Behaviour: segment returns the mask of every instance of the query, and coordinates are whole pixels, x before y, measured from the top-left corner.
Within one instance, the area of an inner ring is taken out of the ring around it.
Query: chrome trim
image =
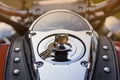
[[[88,73],[85,73],[89,70],[90,66],[92,66],[90,62],[89,62],[90,60],[90,48],[92,37],[92,36],[86,34],[86,32],[88,32],[92,30],[87,31],[83,31],[77,32],[68,30],[64,30],[63,29],[59,30],[55,30],[46,32],[31,31],[33,34],[34,32],[37,34],[35,35],[30,38],[31,40],[32,45],[35,58],[35,62],[34,65],[38,62],[43,62],[43,64],[45,64],[40,67],[35,67],[36,71],[37,69],[40,77],[40,79],[45,80],[62,80],[66,79],[73,80],[85,80],[83,79],[87,76],[84,76]],[[37,51],[38,47],[40,41],[44,39],[47,36],[45,35],[56,34],[61,33],[59,32],[70,34],[75,36],[82,40],[86,47],[86,50],[84,56],[76,61],[76,60],[69,61],[63,62],[54,62],[54,64],[52,60],[52,62],[45,60],[44,60],[41,58],[40,57]],[[89,67],[85,67],[80,64],[83,61],[87,61],[89,64]],[[48,75],[46,78],[45,75]],[[70,74],[69,75],[69,76],[66,75]],[[57,71],[57,75],[56,73]],[[62,77],[63,76],[65,77]]]

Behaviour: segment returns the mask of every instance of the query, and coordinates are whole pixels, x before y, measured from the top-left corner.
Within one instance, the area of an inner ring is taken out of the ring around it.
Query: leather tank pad
[[[118,61],[116,56],[116,52],[113,44],[112,43],[112,42],[109,38],[104,36],[100,36],[99,40],[99,44],[97,56],[96,60],[97,58],[96,65],[94,70],[93,79],[91,80],[120,80],[119,76],[119,72]]]
[[[8,52],[7,57],[5,68],[4,75],[4,79],[2,80],[31,80],[31,76],[30,76],[27,64],[25,57],[24,51],[23,48],[23,38],[21,37],[17,38],[16,38],[13,40]],[[20,49],[21,50],[18,49],[19,47]],[[16,62],[15,60],[16,57]],[[16,52],[15,50],[16,48]]]
[[[111,40],[109,38],[102,36],[99,39],[99,44],[97,56],[96,61],[94,72],[92,80],[120,80],[119,76],[119,72],[118,63],[115,50]],[[21,37],[19,38],[14,39],[14,41],[12,41],[12,43],[8,52],[7,57],[5,70],[4,75],[4,79],[2,80],[35,80],[33,79],[32,79],[30,75],[31,71],[30,72],[28,66],[29,62],[27,63],[25,55],[26,55],[30,56],[28,54],[24,54],[23,43],[23,38]],[[19,62],[15,62],[14,60],[16,57],[20,58],[20,61]],[[110,72],[106,72],[104,71],[105,67],[106,67],[110,69]],[[17,69],[19,70],[19,73],[18,74],[14,74],[14,70]],[[106,55],[108,56],[108,60],[103,59],[103,56]],[[108,49],[103,49],[103,46],[108,46]],[[20,52],[19,49],[16,53],[15,48],[20,48]]]

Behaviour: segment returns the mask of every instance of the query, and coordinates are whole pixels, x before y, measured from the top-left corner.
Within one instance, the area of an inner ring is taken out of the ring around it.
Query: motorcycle
[[[64,1],[41,1],[35,2],[33,8],[25,10],[15,10],[11,11],[16,13],[10,13],[22,17],[21,23],[20,21],[16,22],[12,21],[5,17],[0,20],[4,21],[12,25],[13,25],[14,29],[21,35],[25,35],[24,36],[20,36],[16,38],[14,38],[9,47],[7,54],[4,53],[4,56],[2,60],[1,60],[3,64],[2,65],[1,80],[23,80],[21,79],[28,80],[67,80],[65,79],[74,80],[119,80],[119,66],[118,62],[117,55],[119,56],[119,54],[116,54],[115,48],[111,39],[105,36],[99,36],[97,32],[95,31],[99,30],[99,27],[103,20],[108,16],[119,11],[120,5],[119,7],[120,0],[106,1],[100,4],[95,5],[89,0],[71,0],[70,2]],[[32,21],[28,22],[29,20],[26,22],[25,20],[29,18],[32,19],[34,22],[31,24]],[[9,9],[6,10],[9,11]]]

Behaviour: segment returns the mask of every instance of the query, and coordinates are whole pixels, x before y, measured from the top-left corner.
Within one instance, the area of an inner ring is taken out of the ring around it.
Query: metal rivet
[[[104,51],[105,50],[108,50],[109,49],[108,46],[103,46]]]
[[[15,64],[16,63],[20,61],[20,58],[16,57],[14,60]]]
[[[15,52],[19,52],[20,51],[20,47],[19,49],[18,47],[14,49]]]
[[[104,55],[103,58],[104,60],[108,60],[109,59],[107,55]]]
[[[14,75],[17,75],[21,72],[17,69],[15,69],[13,72]]]
[[[104,70],[105,72],[109,73],[110,72],[110,68],[109,67],[105,67]]]

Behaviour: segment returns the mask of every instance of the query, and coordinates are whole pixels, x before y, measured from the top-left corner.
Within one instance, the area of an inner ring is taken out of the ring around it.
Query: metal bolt
[[[103,46],[104,51],[105,50],[108,50],[109,49],[108,46]]]
[[[90,32],[86,32],[86,34],[91,35],[93,34],[93,31],[88,31]]]
[[[14,75],[18,75],[20,73],[19,69],[14,69],[13,73]]]
[[[16,63],[20,61],[20,58],[16,57],[14,60],[15,64]]]
[[[105,72],[109,73],[110,72],[110,68],[109,67],[105,67],[104,70]]]
[[[30,39],[33,35],[34,36],[37,34],[35,32],[30,32],[28,36]]]
[[[103,58],[104,60],[108,60],[109,59],[107,55],[104,55]]]
[[[36,67],[39,68],[42,66],[43,66],[43,62],[36,62]]]
[[[13,50],[16,52],[19,52],[20,50],[21,49],[17,47]]]
[[[81,64],[82,66],[87,67],[88,67],[88,64],[90,64],[86,61],[82,61]]]

